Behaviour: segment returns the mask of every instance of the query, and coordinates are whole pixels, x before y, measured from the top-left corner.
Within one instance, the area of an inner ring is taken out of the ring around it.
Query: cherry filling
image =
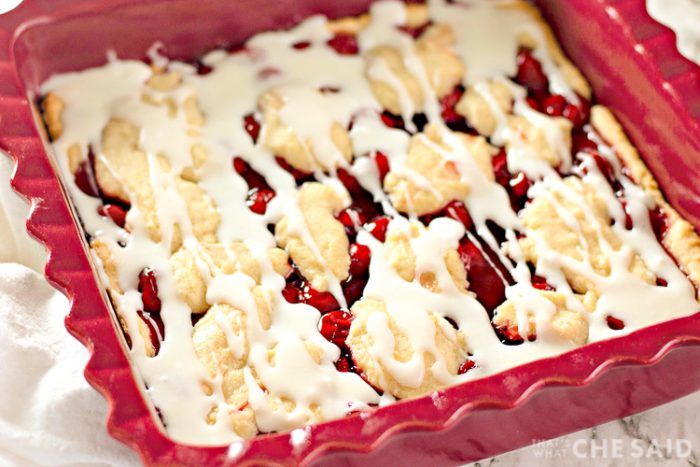
[[[470,127],[465,117],[460,114],[456,111],[456,107],[465,92],[463,85],[458,85],[448,94],[440,98],[439,101],[441,109],[441,117],[450,130],[472,134],[478,134],[474,129]]]
[[[546,291],[553,291],[556,289],[548,283],[545,278],[537,275],[532,275],[531,280],[532,286],[536,289]]]
[[[467,359],[459,368],[458,370],[458,374],[463,374],[476,367],[476,363],[472,360],[471,359]]]
[[[402,116],[393,114],[385,110],[380,116],[382,121],[387,127],[395,129],[400,129],[408,132],[405,122]],[[411,120],[417,131],[422,132],[424,128],[428,123],[427,117],[424,113],[414,114]]]
[[[335,50],[338,54],[345,55],[356,55],[359,53],[359,49],[356,37],[354,35],[348,34],[338,33],[326,43]]]
[[[361,213],[351,207],[349,207],[344,209],[336,216],[337,220],[343,224],[347,236],[352,240],[356,235],[359,227],[363,225],[366,221],[366,217]]]
[[[292,45],[293,48],[297,50],[303,50],[309,48],[311,45],[312,44],[308,41],[301,41],[293,44]]]
[[[88,196],[99,198],[101,193],[96,179],[94,168],[94,154],[91,148],[89,150],[87,159],[81,161],[74,175],[74,180],[79,189]]]
[[[582,149],[577,154],[577,158],[580,164],[583,160],[580,154],[585,154],[593,158],[599,170],[613,189],[615,195],[618,199],[625,212],[625,227],[628,231],[633,228],[633,221],[627,209],[627,201],[624,196],[624,187],[618,179],[610,161],[605,158],[595,149],[591,149],[589,144],[583,143]],[[669,225],[668,215],[658,206],[653,209],[649,210],[650,222],[656,238],[659,243],[663,245],[662,241],[668,231]],[[624,165],[621,169],[623,173],[628,173],[629,169]],[[583,172],[588,173],[584,168]],[[672,258],[674,256],[669,253]]]
[[[348,307],[351,307],[356,301],[360,299],[369,278],[369,270],[371,255],[370,249],[364,244],[352,243],[349,250],[351,260],[348,278],[342,284],[343,291]]]
[[[316,290],[295,270],[288,276],[285,288],[282,290],[282,294],[289,303],[303,303],[314,307],[322,313],[326,313],[340,308],[339,304],[333,295],[329,292],[321,292]]]
[[[507,156],[505,150],[501,148],[499,153],[492,157],[492,165],[496,182],[505,188],[508,193],[514,211],[517,212],[523,208],[528,200],[527,193],[531,185],[531,181],[526,177],[524,173],[520,172],[513,175],[509,171],[507,165]]]
[[[395,115],[385,110],[380,116],[381,120],[387,127],[397,129],[405,130],[404,120],[401,116]]]
[[[209,66],[204,64],[201,60],[197,60],[194,64],[196,71],[198,75],[207,75],[213,71],[213,68]]]
[[[612,316],[607,316],[606,319],[609,328],[613,330],[620,330],[624,329],[625,325],[624,321],[621,320]]]
[[[269,203],[276,195],[275,191],[270,187],[264,177],[252,168],[246,161],[239,157],[235,157],[233,161],[234,168],[239,175],[245,180],[249,188],[246,203],[251,211],[261,215],[265,213]]]
[[[531,49],[521,47],[516,58],[518,68],[514,80],[528,90],[528,104],[534,109],[551,116],[564,117],[571,121],[575,130],[580,130],[590,117],[590,101],[577,94],[579,104],[575,105],[567,101],[564,96],[549,94],[549,82],[540,62],[533,55]]]
[[[346,311],[336,310],[322,316],[320,323],[320,332],[328,341],[333,343],[339,347],[341,351],[340,357],[335,363],[336,369],[341,372],[354,372],[360,374],[352,356],[351,352],[346,343],[353,316]]]
[[[625,192],[623,186],[617,178],[612,164],[597,151],[585,151],[592,156],[598,168],[612,188],[617,197]]]
[[[140,272],[139,276],[138,291],[141,293],[144,310],[150,313],[159,313],[161,310],[161,302],[158,296],[158,290],[155,272],[150,268],[145,268]]]
[[[506,345],[521,345],[524,341],[523,337],[518,333],[518,324],[510,324],[508,325],[498,326],[494,327],[496,333],[502,343]],[[528,335],[528,340],[532,341],[536,340],[534,335]]]
[[[379,175],[379,179],[382,184],[386,176],[390,172],[390,167],[389,162],[387,157],[384,153],[380,152],[375,152],[374,157],[375,162]]]
[[[323,315],[320,322],[320,332],[328,341],[333,343],[338,346],[341,350],[348,350],[346,340],[348,336],[351,323],[353,317],[350,313],[340,310],[336,310]]]
[[[337,176],[349,192],[352,202],[350,208],[354,209],[357,213],[361,215],[363,219],[370,219],[383,214],[383,210],[380,204],[374,202],[372,194],[365,190],[354,176],[350,174],[347,170],[341,168],[337,170]]]
[[[250,190],[246,204],[252,212],[260,215],[265,214],[267,207],[268,203],[277,195],[274,191],[270,189],[259,189],[255,188],[257,189]]]
[[[619,200],[622,206],[625,216],[624,226],[626,230],[631,230],[633,227],[633,221],[628,211],[627,204],[627,200],[623,197],[622,196]]]
[[[259,136],[260,128],[260,124],[252,113],[244,116],[244,128],[251,138],[256,144]]]
[[[315,179],[314,174],[310,172],[305,172],[301,170],[297,169],[292,166],[284,159],[282,157],[276,156],[275,159],[278,165],[293,176],[297,185],[299,186],[308,181],[314,181]]]
[[[482,252],[466,235],[460,242],[458,252],[466,270],[469,283],[469,290],[475,293],[477,299],[487,311],[492,318],[495,308],[505,301],[505,285],[503,280],[499,274],[489,262]]]
[[[410,36],[415,39],[421,36],[425,30],[433,23],[427,22],[423,24],[418,26],[414,26],[402,25],[397,27],[398,30]]]
[[[568,102],[564,96],[558,95],[550,95],[543,100],[539,106],[542,112],[551,116],[562,117],[566,118],[572,122],[574,129],[581,129],[585,123],[587,123],[590,117],[590,102],[578,94],[580,104],[577,106]]]
[[[161,301],[158,296],[158,289],[156,275],[152,268],[145,268],[139,274],[138,290],[141,294],[142,299],[143,309],[137,312],[149,329],[150,340],[157,356],[159,351],[161,342],[164,338],[165,333],[164,324],[160,316],[161,307],[162,307]]]
[[[668,216],[661,208],[657,206],[652,210],[649,211],[651,225],[656,237],[658,242],[661,243],[667,233],[670,226]]]
[[[549,82],[540,62],[532,55],[532,50],[524,47],[520,47],[516,58],[517,66],[517,72],[515,78],[516,82],[527,89],[531,97],[535,97],[538,101],[548,93],[549,86]]]
[[[466,231],[472,230],[473,226],[473,222],[465,205],[461,201],[453,200],[446,204],[445,207],[438,211],[424,215],[419,219],[424,225],[428,225],[435,219],[441,217],[447,217],[455,220],[459,222],[464,226]]]
[[[386,233],[390,219],[389,217],[385,216],[378,216],[370,221],[364,226],[367,231],[372,234],[375,238],[381,242],[385,242],[386,238]]]
[[[103,216],[112,219],[115,224],[123,229],[125,226],[125,220],[128,209],[116,204],[105,204],[105,205],[98,207],[98,213]]]
[[[338,361],[335,362],[336,369],[340,372],[354,372],[359,374],[359,370],[358,370],[352,357],[349,351],[341,351],[341,355]],[[381,390],[377,392],[381,394]]]
[[[95,174],[95,157],[91,147],[88,152],[88,157],[79,164],[74,175],[74,180],[77,187],[88,196],[101,199],[103,204],[97,208],[97,212],[104,217],[109,217],[119,227],[124,228],[126,215],[130,207],[129,203],[114,198],[106,195],[99,187]]]

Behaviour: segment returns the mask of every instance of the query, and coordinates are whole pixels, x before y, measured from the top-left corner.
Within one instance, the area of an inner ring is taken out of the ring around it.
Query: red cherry
[[[359,53],[359,49],[355,35],[345,34],[337,34],[331,39],[326,43],[331,47],[339,54],[344,55],[356,55]]]
[[[74,176],[74,180],[79,189],[84,193],[89,196],[97,198],[100,197],[100,192],[93,169],[92,159],[89,156],[88,159],[84,160],[79,164]]]
[[[349,192],[351,196],[357,195],[363,192],[364,190],[356,178],[343,168],[339,168],[337,171],[337,175],[340,180]]]
[[[562,95],[549,95],[542,103],[541,107],[543,112],[551,116],[561,116],[569,119],[572,123],[575,129],[581,128],[587,121],[589,117],[590,103],[584,98],[578,95],[580,104],[577,106],[570,103]]]
[[[301,170],[297,169],[292,166],[284,159],[280,157],[274,157],[279,166],[281,167],[293,176],[297,184],[300,185],[307,181],[314,180],[314,174],[309,172],[305,172]]]
[[[210,74],[213,70],[213,68],[209,66],[206,65],[200,61],[197,61],[195,65],[196,69],[198,75],[206,75]]]
[[[492,165],[497,183],[505,187],[507,187],[511,178],[511,174],[508,170],[507,163],[507,157],[506,153],[504,149],[500,149],[500,150],[492,159]]]
[[[240,157],[235,157],[233,162],[235,171],[246,181],[250,190],[257,189],[264,189],[271,190],[271,189],[264,177],[252,168],[245,160]]]
[[[154,349],[154,354],[158,355],[161,345],[162,340],[164,339],[164,324],[159,314],[146,312],[138,309],[137,314],[142,320],[146,326],[149,332],[149,339]]]
[[[474,292],[478,300],[484,307],[491,316],[494,309],[505,301],[505,287],[502,279],[498,273],[491,265],[484,256],[479,248],[466,237],[460,241],[458,252],[466,270],[470,290]]]
[[[599,151],[589,151],[601,173],[607,180],[613,189],[613,191],[617,193],[621,193],[624,191],[622,186],[616,177],[615,171],[612,165],[609,160],[600,155]]]
[[[153,313],[159,313],[161,309],[161,302],[158,296],[158,290],[157,281],[154,270],[150,268],[145,268],[140,272],[139,277],[138,290],[141,294],[145,312]]]
[[[535,99],[528,97],[526,100],[529,106],[533,109],[539,111],[541,110],[539,104]]]
[[[590,117],[590,111],[591,105],[590,101],[580,95],[576,94],[579,100],[578,106],[571,105],[564,113],[563,116],[569,119],[573,124],[575,129],[580,129],[583,125],[589,121]],[[571,110],[575,108],[575,112]]]
[[[124,228],[125,224],[125,219],[127,212],[125,209],[118,205],[112,204],[107,204],[102,206],[98,207],[98,213],[103,216],[111,218],[118,227]]]
[[[282,292],[283,297],[290,303],[305,303],[318,309],[322,314],[340,308],[339,304],[333,295],[328,292],[321,292],[311,287],[309,283],[303,279],[296,279],[288,282]]]
[[[472,369],[476,367],[476,363],[473,361],[468,359],[460,366],[458,370],[458,374],[463,374]]]
[[[586,151],[597,150],[597,145],[594,141],[590,140],[586,134],[581,132],[574,132],[572,142],[572,154],[576,154],[581,151]]]
[[[466,230],[470,230],[473,226],[473,222],[467,209],[465,205],[460,201],[454,200],[445,205],[444,212],[446,216],[462,223]]]
[[[539,61],[535,59],[530,49],[525,48],[521,48],[516,58],[518,67],[517,73],[515,79],[517,82],[526,88],[532,93],[536,95],[543,95],[547,93],[549,86],[548,78],[545,74]]]
[[[550,95],[543,101],[541,107],[544,113],[551,116],[562,116],[567,106],[569,105],[567,101],[564,96],[558,95]]]
[[[288,282],[282,290],[282,294],[286,301],[290,303],[303,303],[303,295],[297,283],[292,282]]]
[[[664,279],[660,278],[656,278],[656,285],[660,287],[667,287],[668,285],[667,281]]]
[[[402,25],[397,27],[398,30],[410,36],[415,39],[421,36],[430,24],[430,21],[421,25],[414,27],[406,25]]]
[[[397,129],[405,129],[403,118],[401,116],[397,116],[392,114],[385,110],[380,116],[381,120],[387,127]]]
[[[381,216],[373,219],[369,223],[365,225],[366,230],[368,231],[376,238],[381,242],[384,242],[386,238],[386,233],[390,219],[385,216]]]
[[[441,112],[442,117],[446,124],[454,123],[463,120],[463,116],[457,113],[456,106],[464,94],[464,88],[461,86],[456,86],[450,93],[440,98]]]
[[[362,225],[366,222],[366,217],[361,212],[356,209],[352,207],[349,207],[344,209],[337,215],[337,219],[342,223],[348,236],[352,236],[356,235],[358,227]]]
[[[667,232],[669,227],[669,222],[667,214],[659,207],[657,207],[649,211],[650,219],[653,230],[658,241],[661,243]]]
[[[305,292],[306,299],[305,302],[319,310],[322,314],[332,310],[340,308],[339,304],[333,295],[329,292],[320,292],[310,287]]]
[[[250,167],[249,165],[246,161],[239,157],[235,157],[233,160],[234,170],[240,175],[244,177],[246,172]]]
[[[528,178],[522,173],[517,173],[509,182],[510,188],[513,195],[518,198],[527,198],[527,193],[530,187],[530,182]]]
[[[623,198],[620,198],[620,202],[624,211],[625,215],[625,229],[630,230],[633,228],[633,221],[627,209],[627,200]]]
[[[277,195],[273,190],[269,189],[261,189],[255,188],[249,192],[247,201],[246,202],[247,205],[252,212],[263,215],[266,212],[267,206],[272,199]]]
[[[244,117],[244,127],[246,131],[252,139],[255,144],[258,140],[260,129],[260,125],[253,114],[249,114]]]
[[[336,369],[340,372],[349,372],[354,371],[355,368],[352,361],[350,357],[341,356],[341,357],[335,364]]]
[[[382,183],[390,170],[389,162],[387,156],[381,152],[376,152],[374,156],[377,169],[379,173],[379,178]]]
[[[320,322],[320,332],[327,340],[335,344],[342,349],[347,349],[345,341],[346,341],[353,317],[350,313],[340,310],[336,310],[323,315]]]
[[[251,50],[247,48],[245,44],[238,43],[238,44],[228,47],[227,50],[230,54],[246,53],[250,53],[252,51]]]
[[[293,44],[292,47],[297,50],[303,50],[308,48],[312,44],[308,41],[301,41]]]
[[[357,212],[362,214],[362,223],[364,223],[365,219],[373,217],[380,213],[380,207],[376,204],[375,204],[373,196],[361,186],[358,180],[345,169],[339,168],[336,174],[348,191],[352,199],[352,203],[351,207]]]
[[[353,276],[362,276],[369,270],[371,255],[371,250],[365,245],[354,243],[351,244],[349,249],[351,261],[349,272]]]
[[[348,307],[351,307],[355,302],[361,298],[364,292],[367,282],[367,276],[350,276],[342,285],[343,294],[347,303]]]
[[[613,330],[620,330],[624,329],[625,326],[624,321],[621,320],[611,316],[607,316],[606,319],[609,328]]]
[[[531,282],[534,288],[539,290],[548,291],[552,291],[556,289],[548,283],[545,278],[534,274],[531,278]]]
[[[505,326],[499,326],[495,328],[496,333],[503,344],[508,345],[518,345],[523,344],[524,340],[518,331],[518,325],[511,325]]]

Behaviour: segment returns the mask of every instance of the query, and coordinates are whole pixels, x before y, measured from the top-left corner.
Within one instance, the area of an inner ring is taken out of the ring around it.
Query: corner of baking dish
[[[25,0],[17,11],[0,17],[0,148],[9,154],[16,164],[11,186],[32,205],[26,228],[49,251],[45,272],[49,281],[70,299],[70,312],[65,321],[67,329],[90,350],[91,356],[85,370],[85,377],[107,400],[109,407],[107,426],[113,436],[134,448],[147,464],[199,464],[235,461],[252,464],[262,462],[281,465],[314,462],[329,454],[343,451],[365,453],[376,451],[404,432],[436,432],[448,430],[469,414],[485,409],[507,410],[517,408],[543,388],[553,386],[586,386],[616,366],[653,365],[675,348],[683,346],[700,346],[700,314],[650,327],[624,337],[587,346],[554,358],[538,361],[480,380],[445,389],[432,396],[406,401],[365,414],[361,414],[307,428],[304,433],[304,444],[292,443],[290,434],[266,435],[245,443],[221,447],[198,447],[176,444],[167,438],[143,395],[140,382],[133,371],[101,288],[98,284],[76,221],[49,157],[25,89],[18,76],[15,64],[14,40],[29,21],[55,21],[63,15],[76,13],[76,2],[37,0]],[[649,19],[640,0],[610,1],[598,0],[598,4],[626,31],[631,45],[674,102],[694,119],[700,136],[700,70],[676,53],[674,33]],[[125,1],[110,0],[91,3],[102,9]]]

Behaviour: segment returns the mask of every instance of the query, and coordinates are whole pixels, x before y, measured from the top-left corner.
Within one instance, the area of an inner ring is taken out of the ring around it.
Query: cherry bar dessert
[[[297,428],[420,395],[699,311],[700,237],[665,201],[655,181],[609,110],[594,103],[587,82],[563,54],[535,9],[523,1],[429,1],[425,4],[376,1],[367,15],[333,20],[315,15],[290,30],[259,33],[242,46],[212,51],[193,63],[170,61],[153,49],[145,61],[109,59],[105,66],[53,76],[43,85],[42,112],[61,175],[84,228],[99,272],[122,328],[135,367],[170,436],[180,442],[211,445]]]

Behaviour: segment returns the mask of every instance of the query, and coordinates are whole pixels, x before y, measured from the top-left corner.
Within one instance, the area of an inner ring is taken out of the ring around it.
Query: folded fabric
[[[48,284],[42,274],[46,257],[42,248],[26,234],[23,220],[27,218],[28,206],[8,186],[12,165],[4,155],[0,156],[0,465],[100,465],[121,466],[138,464],[138,459],[132,451],[109,436],[105,428],[106,402],[86,381],[82,373],[88,357],[88,351],[66,331],[63,322],[68,309],[68,300]]]

